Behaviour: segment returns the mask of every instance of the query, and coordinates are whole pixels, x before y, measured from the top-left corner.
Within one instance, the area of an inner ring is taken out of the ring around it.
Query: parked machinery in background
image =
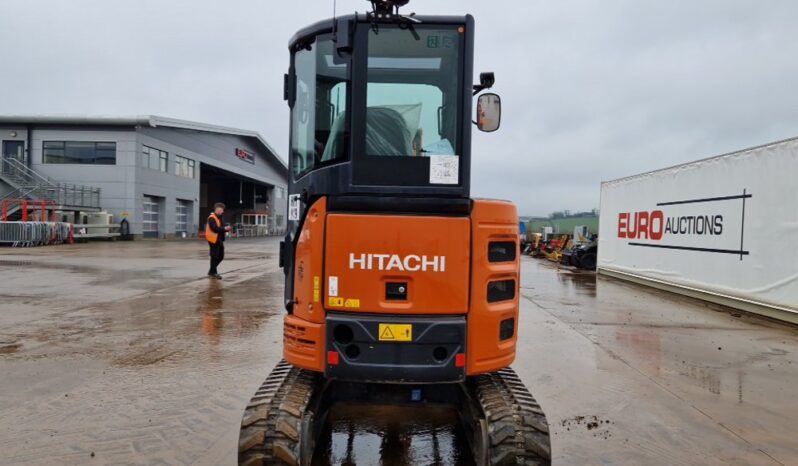
[[[590,239],[589,227],[581,225],[574,227],[574,232],[570,242],[563,247],[561,251],[561,256],[559,262],[564,265],[576,266],[575,260],[576,256],[576,253],[582,245],[589,243]]]
[[[559,235],[549,235],[549,239],[541,250],[542,256],[553,262],[559,262],[562,255],[562,250],[570,247],[571,236],[568,234],[563,234]]]
[[[527,232],[527,226],[525,221],[519,221],[519,237],[520,249],[522,252],[526,249],[528,241]]]
[[[597,235],[593,235],[588,243],[583,244],[575,248],[574,249],[571,255],[571,265],[586,270],[595,270],[597,263],[598,237]]]
[[[542,241],[542,233],[537,233],[530,232],[526,234],[528,239],[526,246],[522,252],[529,255],[535,255],[539,249]]]

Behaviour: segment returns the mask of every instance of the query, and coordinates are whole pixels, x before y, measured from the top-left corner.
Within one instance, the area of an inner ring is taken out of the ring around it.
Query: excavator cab
[[[322,21],[299,31],[289,42],[290,64],[283,93],[291,110],[290,140],[289,229],[280,249],[280,263],[286,273],[283,360],[268,377],[247,408],[242,425],[239,460],[281,464],[307,464],[328,408],[335,403],[422,403],[455,405],[477,464],[546,464],[550,455],[547,424],[540,408],[509,367],[515,357],[518,327],[520,262],[517,211],[511,202],[470,198],[471,126],[490,132],[499,128],[502,103],[496,94],[481,94],[474,117],[473,96],[494,85],[493,73],[482,73],[478,84],[473,84],[474,19],[470,16],[405,16],[398,11],[408,0],[372,0],[372,12]]]
[[[393,20],[378,19],[375,14],[349,16],[316,24],[299,32],[290,42],[291,66],[285,80],[285,95],[292,110],[290,160],[295,194],[322,195],[360,194],[439,195],[467,198],[469,190],[471,105],[473,54],[473,17],[432,18],[395,16]],[[438,165],[434,156],[448,156],[457,170],[445,177],[430,177],[430,168]]]

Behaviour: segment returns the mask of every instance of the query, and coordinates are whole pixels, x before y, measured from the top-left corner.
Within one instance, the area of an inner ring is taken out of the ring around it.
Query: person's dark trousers
[[[218,273],[217,268],[224,258],[224,244],[220,242],[216,244],[210,244],[210,268],[208,274],[211,275],[217,275]]]

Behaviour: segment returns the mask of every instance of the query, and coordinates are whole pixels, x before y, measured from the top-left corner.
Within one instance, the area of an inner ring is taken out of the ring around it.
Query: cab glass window
[[[347,63],[336,55],[333,42],[329,39],[320,39],[294,54],[294,70],[296,79],[295,100],[292,108],[291,125],[291,160],[293,173],[296,179],[320,165],[337,161],[346,157],[349,137],[349,125],[346,115],[349,93],[349,84],[347,80]]]
[[[427,157],[437,155],[459,155],[459,106],[461,66],[461,50],[462,32],[456,27],[394,27],[383,26],[369,30],[368,38],[368,69],[365,156]]]

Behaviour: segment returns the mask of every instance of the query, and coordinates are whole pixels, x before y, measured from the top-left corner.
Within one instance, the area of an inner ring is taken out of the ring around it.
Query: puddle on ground
[[[340,404],[330,410],[327,423],[318,442],[312,465],[317,466],[377,465],[396,466],[411,464],[449,466],[469,466],[474,464],[469,448],[456,411],[451,408],[425,407],[407,407],[375,405]]]

